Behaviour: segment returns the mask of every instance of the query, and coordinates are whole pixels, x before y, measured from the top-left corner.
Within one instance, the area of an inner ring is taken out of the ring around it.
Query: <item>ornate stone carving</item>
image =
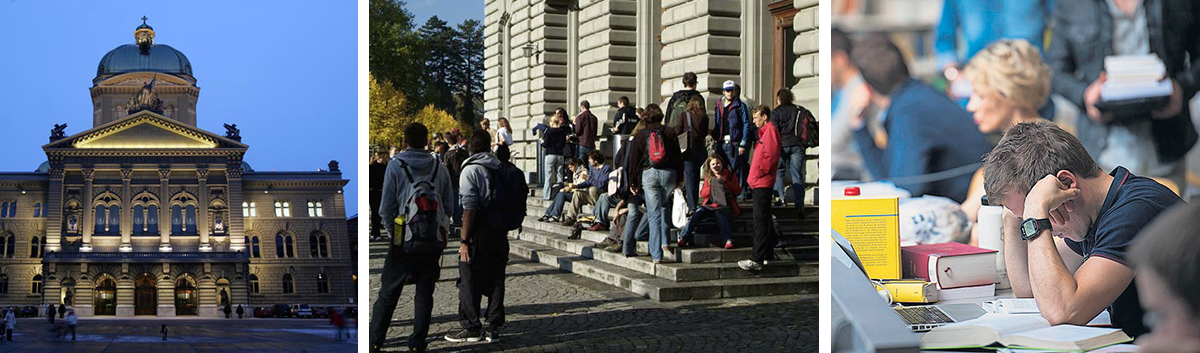
[[[85,180],[89,180],[93,179],[95,172],[96,171],[92,168],[85,168],[81,170],[81,172]]]
[[[336,160],[331,160],[328,165],[330,173],[331,172],[338,172],[340,171],[339,166],[339,162]]]
[[[154,91],[154,86],[157,79],[153,79],[148,84],[144,85],[138,93],[129,100],[128,105],[127,114],[133,114],[142,111],[150,111],[159,114],[163,114],[163,102]]]
[[[63,179],[64,177],[64,169],[60,167],[61,168],[51,168],[48,173],[49,177],[52,179]]]
[[[128,181],[132,179],[132,175],[133,173],[132,169],[126,168],[124,168],[120,170],[122,176],[122,180],[124,181]]]
[[[169,179],[170,174],[172,169],[168,168],[159,168],[160,177],[160,181],[161,180]]]
[[[226,170],[225,168],[226,177],[229,178],[241,178],[243,174],[240,168],[227,168]]]
[[[49,138],[50,143],[66,137],[64,130],[67,126],[66,122],[64,124],[55,124],[53,129],[51,130],[51,134]]]
[[[237,124],[223,124],[226,130],[225,137],[239,142],[241,141],[240,131],[241,130],[237,128]]]
[[[198,168],[196,171],[198,180],[199,179],[207,179],[209,171],[209,169],[205,168]]]

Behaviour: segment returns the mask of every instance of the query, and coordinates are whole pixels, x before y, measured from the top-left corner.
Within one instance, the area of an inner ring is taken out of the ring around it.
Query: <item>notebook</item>
[[[989,313],[979,318],[948,325],[934,329],[923,336],[920,340],[922,349],[951,349],[997,347],[1020,348],[1060,351],[1087,351],[1134,340],[1119,329],[1068,325],[1050,326],[1046,320],[1038,315],[1018,315]]]

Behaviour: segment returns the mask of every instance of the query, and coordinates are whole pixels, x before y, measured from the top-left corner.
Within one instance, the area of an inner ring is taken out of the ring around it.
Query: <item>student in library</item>
[[[1133,285],[1134,271],[1127,258],[1128,245],[1135,241],[1138,235],[1160,212],[1182,201],[1174,192],[1150,178],[1140,177],[1119,166],[1107,173],[1103,172],[1078,139],[1049,121],[1019,124],[1008,130],[994,149],[984,157],[984,184],[989,200],[994,200],[1007,209],[1004,230],[1005,261],[1014,296],[1035,298],[1043,317],[1053,325],[1068,324],[1083,325],[1107,308],[1113,325],[1134,338],[1148,331],[1143,322],[1144,311],[1139,303],[1137,286]]]

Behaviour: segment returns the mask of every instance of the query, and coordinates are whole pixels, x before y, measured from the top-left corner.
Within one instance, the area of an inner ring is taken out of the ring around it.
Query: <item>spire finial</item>
[[[144,16],[140,19],[143,20],[143,25],[144,25],[148,24],[146,23],[148,19],[146,16]]]

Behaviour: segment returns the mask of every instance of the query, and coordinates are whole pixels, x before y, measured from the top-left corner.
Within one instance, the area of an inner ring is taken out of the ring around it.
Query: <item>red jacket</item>
[[[773,188],[776,180],[776,175],[781,152],[781,138],[780,134],[772,122],[768,121],[763,126],[759,128],[759,137],[754,149],[747,182],[751,189],[764,188]]]
[[[732,177],[732,172],[728,169],[723,169],[720,174],[725,180],[726,193],[727,197],[726,203],[731,208],[733,217],[737,217],[740,212],[735,196],[741,194],[740,184],[738,180]],[[719,206],[715,203],[705,203],[709,198],[711,193],[709,183],[707,178],[705,178],[700,193],[701,201],[704,206],[715,207]]]

